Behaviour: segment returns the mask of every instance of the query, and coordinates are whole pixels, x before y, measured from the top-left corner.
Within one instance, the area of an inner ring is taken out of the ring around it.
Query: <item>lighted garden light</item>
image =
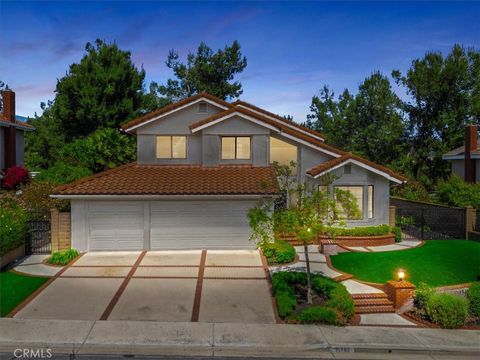
[[[397,273],[398,279],[399,281],[403,281],[405,277],[405,271],[403,269],[399,269]]]
[[[307,228],[307,232],[311,232],[311,228]]]

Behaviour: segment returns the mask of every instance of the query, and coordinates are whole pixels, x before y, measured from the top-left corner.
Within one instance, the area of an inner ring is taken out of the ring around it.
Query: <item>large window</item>
[[[348,220],[361,220],[363,217],[363,202],[364,190],[363,186],[335,186],[334,190],[337,203],[337,207],[339,208],[340,212],[340,216]]]
[[[156,147],[156,154],[157,158],[162,159],[186,159],[187,151],[187,136],[157,136]]]
[[[276,162],[280,165],[290,165],[291,162],[297,163],[297,147],[284,141],[278,139],[270,136],[270,163]]]
[[[251,137],[221,137],[221,160],[247,160],[251,158]]]

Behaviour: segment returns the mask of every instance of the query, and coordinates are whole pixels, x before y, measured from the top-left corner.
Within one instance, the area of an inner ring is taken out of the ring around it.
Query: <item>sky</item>
[[[170,48],[177,50],[183,60],[188,52],[194,52],[201,40],[215,50],[238,40],[248,61],[247,68],[236,77],[244,85],[241,99],[276,113],[292,115],[296,121],[303,122],[308,114],[312,96],[318,94],[323,85],[328,85],[337,94],[347,88],[355,93],[363,79],[376,70],[390,76],[392,69],[407,70],[413,59],[421,57],[428,51],[439,51],[446,54],[456,42],[466,47],[480,47],[480,1],[460,2],[408,2],[314,1],[310,2],[292,1],[217,2],[209,1],[186,2],[142,1],[0,1],[0,79],[16,92],[17,114],[27,116],[41,114],[40,103],[54,99],[56,81],[67,73],[69,65],[80,60],[85,52],[85,44],[98,38],[117,43],[121,49],[130,50],[135,65],[146,70],[146,84],[153,80],[161,84],[173,75],[166,66],[165,61]],[[393,85],[403,98],[407,95]]]

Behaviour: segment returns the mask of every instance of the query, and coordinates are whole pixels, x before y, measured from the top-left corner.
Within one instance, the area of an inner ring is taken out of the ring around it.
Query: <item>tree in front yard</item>
[[[279,179],[280,191],[287,194],[287,203],[285,207],[273,210],[273,200],[263,200],[254,208],[250,210],[248,216],[252,232],[252,239],[260,243],[272,241],[276,234],[295,234],[296,238],[301,241],[304,248],[307,278],[307,302],[312,305],[312,296],[311,275],[308,245],[318,242],[318,234],[323,233],[333,238],[335,235],[331,228],[343,224],[343,214],[355,214],[358,208],[354,197],[343,194],[341,197],[334,197],[325,190],[334,178],[326,176],[322,180],[322,188],[306,182],[301,183],[294,180],[289,166],[282,166],[276,165],[277,175]]]

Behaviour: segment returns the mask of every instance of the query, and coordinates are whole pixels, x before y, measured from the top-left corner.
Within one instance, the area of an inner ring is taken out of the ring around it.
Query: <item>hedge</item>
[[[289,263],[294,260],[296,255],[296,251],[294,247],[289,243],[285,241],[280,240],[276,240],[272,243],[263,243],[260,247],[267,260],[269,264],[280,264]]]
[[[460,296],[447,293],[434,293],[428,300],[426,306],[426,312],[427,314],[433,322],[438,324],[444,328],[458,328],[464,325],[467,318],[468,312],[467,300]]]
[[[343,228],[331,227],[326,229],[325,234],[332,234],[335,236],[357,236],[361,237],[366,236],[380,236],[389,234],[392,232],[392,228],[388,225],[379,225],[377,226],[360,227],[348,228]]]
[[[302,323],[321,323],[335,325],[345,325],[353,316],[355,311],[353,301],[345,287],[331,279],[316,274],[312,274],[312,288],[318,295],[322,295],[326,297],[327,301],[325,306],[311,306],[295,316],[293,313],[297,304],[297,300],[293,288],[294,284],[299,284],[306,285],[307,279],[306,273],[302,272],[277,272],[272,275],[272,286],[277,305],[279,316],[283,319],[292,320],[296,320]]]

